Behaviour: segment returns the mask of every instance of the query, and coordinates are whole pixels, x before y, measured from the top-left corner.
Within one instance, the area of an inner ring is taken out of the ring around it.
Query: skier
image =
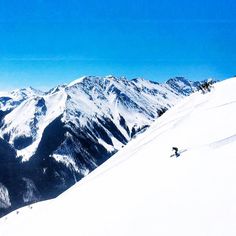
[[[172,147],[172,149],[175,153],[173,154],[177,157],[176,158],[181,155],[179,153],[178,151],[178,148],[176,147]]]

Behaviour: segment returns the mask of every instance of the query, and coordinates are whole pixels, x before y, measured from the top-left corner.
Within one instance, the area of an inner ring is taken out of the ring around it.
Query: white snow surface
[[[184,99],[158,119],[146,132],[140,135],[102,165],[56,199],[35,204],[31,208],[27,207],[22,208],[0,219],[0,236],[26,236],[30,235],[39,236],[47,235],[116,236],[134,235],[163,236],[236,236],[236,230],[236,154],[235,150],[236,144],[236,77],[216,84],[212,92],[204,95],[198,92]],[[173,145],[181,149],[181,154],[178,158],[170,157]]]

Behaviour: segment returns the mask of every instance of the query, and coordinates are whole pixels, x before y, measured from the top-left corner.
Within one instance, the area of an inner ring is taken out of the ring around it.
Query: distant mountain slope
[[[179,94],[181,94],[187,96],[191,93],[195,91],[196,87],[197,87],[202,83],[198,81],[189,81],[187,80],[183,77],[176,77],[174,78],[169,79],[166,83],[167,84],[174,90]]]
[[[11,159],[14,164],[14,174],[9,181],[4,172],[0,172],[0,180],[2,192],[0,207],[4,213],[22,205],[37,201],[55,197],[93,170],[128,143],[134,137],[148,128],[151,123],[184,96],[188,95],[196,88],[195,84],[182,78],[180,82],[178,78],[164,84],[138,79],[128,80],[124,78],[116,78],[112,76],[104,77],[90,77],[81,78],[66,85],[58,86],[45,93],[31,88],[17,90],[0,97],[0,107],[2,113],[0,127],[0,136],[11,151]],[[8,155],[3,150],[0,157],[8,168],[10,173]],[[181,92],[181,85],[184,85],[184,93]]]
[[[182,100],[151,125],[150,129],[133,140],[129,144],[73,187],[54,200],[44,202],[20,209],[0,220],[0,236],[7,236],[16,235],[22,236],[33,235],[81,235],[94,236],[147,235],[151,236],[162,235],[168,236],[177,235],[185,236],[194,235],[223,236],[221,235],[234,236],[236,231],[235,221],[236,215],[235,192],[236,164],[235,148],[236,140],[236,92],[236,78],[215,84],[212,92],[206,94],[196,93]],[[171,157],[173,146],[179,147],[180,157]]]

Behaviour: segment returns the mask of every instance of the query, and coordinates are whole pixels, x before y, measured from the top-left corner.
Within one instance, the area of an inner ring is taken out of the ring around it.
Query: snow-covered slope
[[[168,85],[179,94],[188,95],[193,92],[194,92],[196,87],[200,85],[201,82],[197,81],[189,81],[187,80],[183,77],[177,77],[169,79],[166,83]]]
[[[35,88],[29,87],[28,88],[20,89],[13,90],[12,92],[0,92],[0,110],[3,111],[8,111],[16,107],[22,102],[28,98],[30,97],[41,96],[45,94],[42,91],[34,89]]]
[[[2,208],[5,212],[8,205],[8,211],[35,201],[48,199],[56,196],[75,183],[106,160],[136,136],[147,129],[151,123],[179,100],[196,89],[196,85],[182,78],[162,84],[141,79],[128,80],[124,78],[117,78],[113,76],[101,77],[81,77],[67,85],[60,85],[45,93],[29,88],[14,91],[0,98],[0,140],[6,148],[0,150],[0,161],[4,162],[4,166],[0,167],[0,185],[5,197],[0,197],[4,203],[0,207],[0,217]],[[187,92],[185,93],[179,92],[182,85]]]
[[[145,132],[127,144],[124,148],[70,189],[54,200],[39,203],[13,212],[0,220],[0,236],[20,235],[24,236],[31,235],[94,235],[114,235],[160,235],[165,236],[169,235],[194,236],[204,235],[211,236],[234,236],[236,232],[236,191],[235,187],[236,171],[236,156],[235,152],[236,142],[236,77],[216,84],[211,92],[204,95],[198,92],[186,98],[168,111],[162,116]],[[173,146],[179,147],[181,153],[179,157],[171,157],[171,150]]]

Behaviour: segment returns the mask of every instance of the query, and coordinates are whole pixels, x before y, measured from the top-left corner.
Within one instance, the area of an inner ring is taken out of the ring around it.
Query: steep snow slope
[[[154,123],[148,131],[140,135],[102,165],[73,187],[54,200],[39,203],[32,206],[23,208],[6,216],[0,220],[0,236],[25,235],[103,235],[166,235],[197,236],[201,235],[214,236],[234,236],[236,232],[235,222],[236,218],[236,190],[235,186],[236,172],[236,156],[235,152],[236,138],[236,96],[235,92],[236,86],[236,77],[216,84],[212,92],[204,95],[196,93],[186,98],[173,108],[168,111]],[[176,146],[181,150],[181,154],[178,158],[170,157],[172,146]]]

